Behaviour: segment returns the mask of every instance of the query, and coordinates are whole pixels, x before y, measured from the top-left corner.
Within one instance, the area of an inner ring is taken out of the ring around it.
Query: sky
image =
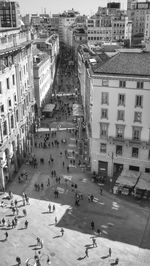
[[[26,14],[27,13],[43,13],[44,8],[46,8],[46,12],[49,14],[61,13],[66,10],[74,8],[77,12],[78,10],[81,15],[83,14],[88,15],[93,15],[97,10],[99,5],[100,6],[106,6],[109,1],[110,3],[110,0],[17,0],[17,1],[20,5],[20,11],[22,15]],[[119,2],[121,3],[121,7],[122,9],[126,9],[127,4],[127,0],[111,0],[111,2]]]

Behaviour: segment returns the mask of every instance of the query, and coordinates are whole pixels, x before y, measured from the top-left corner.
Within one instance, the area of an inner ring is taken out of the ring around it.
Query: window
[[[107,149],[107,145],[105,143],[101,143],[100,146],[100,152],[102,153],[106,153]]]
[[[3,126],[3,135],[6,136],[7,134],[7,123],[8,122],[4,121]]]
[[[150,173],[150,168],[145,168],[145,173]]]
[[[123,147],[121,145],[117,145],[116,148],[116,155],[122,155]]]
[[[124,134],[125,126],[121,125],[116,125],[116,137],[120,139],[123,139],[124,138]]]
[[[2,114],[4,111],[4,105],[1,105],[0,110]]]
[[[14,102],[18,101],[17,100],[17,98],[15,94],[14,96]]]
[[[9,78],[6,78],[6,81],[7,89],[11,88],[9,86]]]
[[[108,104],[108,92],[102,92],[102,104]]]
[[[119,94],[118,97],[118,105],[122,105],[125,106],[125,94]]]
[[[144,83],[140,81],[138,81],[137,84],[137,88],[139,89],[143,89],[144,85]]]
[[[102,85],[104,86],[108,86],[108,80],[102,80]]]
[[[119,80],[121,81],[119,81],[119,85],[121,88],[125,88],[126,86],[126,81]]]
[[[141,128],[137,127],[133,127],[133,140],[140,140],[141,136]]]
[[[15,84],[15,75],[13,73],[12,78],[12,82],[14,86]]]
[[[123,110],[118,110],[118,113],[117,120],[121,120],[124,121],[124,117],[125,111]]]
[[[133,147],[132,150],[132,157],[137,158],[138,158],[139,149],[135,147]]]
[[[135,102],[135,107],[143,107],[143,96],[139,95],[136,95]]]
[[[135,112],[134,115],[134,122],[142,122],[142,113],[140,112]]]
[[[14,119],[12,114],[11,117],[11,128],[14,128]]]
[[[22,77],[21,74],[21,70],[19,73],[20,77],[20,82]]]
[[[8,106],[11,107],[11,100],[8,100]]]
[[[2,94],[2,82],[0,80],[0,94]]]
[[[16,110],[16,121],[18,122],[19,121],[18,110]]]
[[[106,109],[101,109],[101,118],[109,119],[108,118],[108,110]]]
[[[103,139],[103,136],[105,139],[108,135],[108,124],[104,123],[100,123],[100,135]]]

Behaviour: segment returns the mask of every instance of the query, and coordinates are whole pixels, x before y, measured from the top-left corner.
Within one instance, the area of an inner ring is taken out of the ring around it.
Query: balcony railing
[[[8,48],[16,47],[26,42],[31,40],[31,36],[30,32],[20,32],[22,33],[12,34],[5,37],[0,38],[0,49],[1,51],[5,49],[10,49]]]

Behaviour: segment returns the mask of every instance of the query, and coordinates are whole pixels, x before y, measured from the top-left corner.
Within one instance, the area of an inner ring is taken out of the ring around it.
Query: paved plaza
[[[0,252],[1,256],[0,263],[1,266],[12,266],[16,265],[16,257],[20,256],[23,266],[28,258],[33,258],[35,254],[40,250],[42,254],[46,254],[41,261],[41,265],[47,265],[46,261],[47,255],[50,257],[51,265],[67,266],[88,265],[115,265],[115,259],[119,258],[119,265],[138,265],[143,266],[150,265],[150,226],[148,225],[145,232],[144,231],[150,212],[149,206],[145,206],[144,203],[130,202],[124,198],[120,198],[104,190],[102,196],[96,183],[92,183],[90,174],[82,171],[78,166],[78,158],[74,167],[65,156],[65,150],[77,150],[76,143],[74,135],[66,131],[59,131],[54,139],[57,139],[61,143],[61,139],[66,138],[67,144],[59,144],[59,148],[55,147],[51,148],[36,148],[33,152],[37,158],[38,164],[37,169],[27,163],[23,165],[13,182],[9,185],[8,190],[11,190],[18,201],[19,206],[18,223],[16,227],[12,229],[5,226],[0,226]],[[10,207],[10,200],[4,200],[6,206],[0,209],[0,219],[12,220],[13,216]],[[77,192],[81,193],[84,197],[79,202],[79,206],[75,206],[75,190],[72,184],[77,184]],[[22,194],[24,191],[29,197],[30,205],[22,206]],[[28,173],[28,179],[19,184],[18,177],[24,171]],[[35,190],[34,184],[44,184],[44,189],[39,191]],[[43,248],[38,248],[36,238],[38,237],[43,240]],[[55,169],[57,177],[61,177],[60,182],[56,181],[56,177],[52,177],[51,171]],[[55,205],[55,211],[49,213],[48,206],[50,202],[51,206]],[[94,199],[93,203],[88,201],[88,194],[94,194]],[[59,193],[58,198],[55,198],[54,192],[57,186]],[[93,247],[92,237],[96,238],[97,247]],[[54,158],[54,163],[48,162],[50,155]],[[95,226],[94,230],[91,229],[91,222],[93,219]],[[22,211],[26,207],[27,215],[25,218]],[[26,219],[29,221],[27,230],[24,224]],[[61,236],[60,228],[64,228],[64,235]],[[86,248],[88,249],[88,257],[84,257]],[[4,233],[8,231],[8,238],[6,241]],[[101,236],[98,236],[97,229],[101,229]],[[109,247],[112,251],[111,258],[109,255]],[[40,158],[44,158],[44,163],[40,163]],[[46,186],[49,178],[51,186]],[[57,224],[55,224],[55,217],[57,217]],[[69,172],[66,171],[69,164]],[[2,199],[6,195],[0,195]],[[67,175],[68,181],[64,180]],[[35,140],[38,142],[42,138]]]

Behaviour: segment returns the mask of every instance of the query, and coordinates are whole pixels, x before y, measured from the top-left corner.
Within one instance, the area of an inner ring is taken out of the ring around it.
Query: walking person
[[[24,216],[27,216],[27,212],[26,209],[23,209],[22,211]]]
[[[57,217],[55,217],[55,227],[57,224]]]
[[[64,234],[64,229],[62,227],[60,231],[63,237]]]
[[[28,226],[28,221],[26,219],[25,223],[25,227],[27,230]]]
[[[49,214],[51,211],[51,206],[49,202],[48,208],[49,210]]]
[[[95,226],[94,221],[92,221],[91,224],[91,229],[94,230]]]
[[[55,205],[53,205],[53,213],[55,210]]]
[[[43,249],[43,244],[44,244],[43,240],[40,240],[41,249],[42,247]]]
[[[9,239],[8,238],[8,232],[6,230],[5,235],[5,240]]]
[[[93,247],[97,247],[96,239],[94,238],[92,238],[93,246]]]
[[[88,252],[88,248],[86,248],[85,251],[85,257],[89,257]]]
[[[109,250],[109,257],[111,257],[112,251],[110,247]]]

